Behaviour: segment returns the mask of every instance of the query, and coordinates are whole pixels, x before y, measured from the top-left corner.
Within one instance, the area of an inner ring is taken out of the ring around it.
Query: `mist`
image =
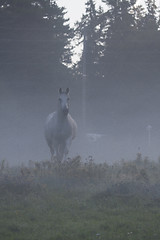
[[[155,85],[149,92],[142,88],[136,95],[128,98],[128,89],[118,88],[116,93],[115,87],[110,88],[110,93],[106,91],[106,96],[97,91],[96,97],[91,95],[87,99],[86,107],[87,111],[86,118],[86,130],[83,129],[82,102],[82,96],[81,89],[77,90],[74,83],[68,81],[61,84],[60,87],[70,87],[70,93],[71,97],[70,104],[70,113],[77,123],[78,129],[76,138],[72,143],[68,157],[72,157],[79,155],[84,159],[90,156],[94,158],[96,162],[103,162],[112,163],[124,159],[131,160],[135,159],[138,152],[141,152],[144,157],[147,156],[156,161],[160,155],[159,150],[159,143],[160,135],[158,106],[159,88],[159,84]],[[29,81],[12,79],[1,79],[0,94],[0,130],[1,134],[0,145],[0,160],[5,159],[11,164],[26,163],[30,160],[38,161],[50,159],[50,152],[44,137],[44,125],[47,115],[57,109],[58,87],[54,88],[53,82],[48,87]],[[149,140],[149,134],[147,128],[148,124],[152,126]]]
[[[158,9],[153,2],[147,2],[145,11],[133,2],[125,1],[124,5],[121,0],[117,6],[118,10],[114,10],[115,6],[112,2],[105,1],[106,9],[98,9],[93,2],[89,1],[84,15],[73,31],[67,23],[65,10],[59,7],[56,2],[43,4],[39,2],[28,3],[24,1],[22,5],[18,0],[14,8],[9,0],[8,5],[1,3],[0,12],[0,55],[0,131],[1,135],[0,142],[0,160],[6,159],[11,164],[26,163],[30,160],[37,161],[50,159],[50,152],[44,137],[44,124],[49,113],[56,111],[59,87],[65,88],[69,87],[71,96],[69,112],[78,124],[77,137],[72,143],[68,157],[79,155],[84,159],[92,156],[96,162],[103,162],[112,163],[122,159],[133,160],[139,152],[153,160],[157,160],[160,155],[159,145],[160,139],[160,117],[159,104],[160,100],[159,65],[160,59],[159,43],[160,39]],[[83,52],[75,66],[72,61],[74,53],[72,48],[75,36],[79,44],[83,44]],[[101,23],[102,30],[99,26]]]

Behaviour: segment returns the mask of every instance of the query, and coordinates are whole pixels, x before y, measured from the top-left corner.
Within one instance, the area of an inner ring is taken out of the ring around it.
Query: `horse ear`
[[[66,89],[66,94],[70,93],[69,92],[69,88]]]
[[[61,95],[62,91],[62,88],[59,88],[59,92]]]

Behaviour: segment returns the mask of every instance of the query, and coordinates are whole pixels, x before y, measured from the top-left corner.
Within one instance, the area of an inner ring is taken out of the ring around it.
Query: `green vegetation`
[[[114,240],[123,239],[158,240],[160,233],[159,225],[160,217],[160,162],[150,162],[147,158],[143,159],[141,154],[137,154],[137,159],[133,161],[123,161],[110,165],[105,163],[101,164],[96,164],[91,157],[84,162],[78,157],[59,164],[55,161],[54,163],[49,161],[35,162],[30,161],[27,168],[23,166],[12,168],[8,166],[4,160],[0,165],[0,189],[1,193],[0,198],[0,238],[4,240],[30,240],[34,239],[43,240],[70,240],[74,239],[99,240],[107,239]]]

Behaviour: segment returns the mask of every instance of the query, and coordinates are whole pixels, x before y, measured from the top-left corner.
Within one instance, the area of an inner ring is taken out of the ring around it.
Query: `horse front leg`
[[[59,156],[59,144],[55,141],[54,141],[51,146],[50,148],[51,156],[51,161],[55,161],[58,160]]]
[[[54,148],[52,144],[48,144],[50,149],[51,157],[51,161],[55,160],[54,159],[55,152]]]
[[[59,162],[62,162],[64,159],[64,152],[65,146],[64,142],[61,142],[58,149],[58,153],[57,158]]]
[[[66,141],[64,151],[64,160],[68,159],[67,158],[67,154],[68,156],[69,149],[71,145],[72,139],[72,137],[69,137]]]

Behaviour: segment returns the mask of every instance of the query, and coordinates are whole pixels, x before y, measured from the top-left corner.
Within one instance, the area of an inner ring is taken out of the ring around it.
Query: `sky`
[[[84,12],[85,8],[85,4],[86,0],[57,0],[58,5],[63,6],[67,9],[68,13],[67,12],[67,17],[71,18],[70,19],[70,22],[72,26],[78,19],[79,21],[81,17]],[[101,0],[97,0],[95,1],[97,5],[98,6],[104,6],[104,5]]]
[[[85,8],[85,2],[88,0],[57,0],[58,5],[60,6],[64,6],[66,9],[68,13],[65,15],[70,18],[70,24],[73,26],[76,21],[79,20],[80,20],[81,17],[84,12]],[[103,4],[101,0],[95,0],[97,7],[101,5],[102,7],[106,5],[104,4]],[[142,6],[145,2],[145,0],[138,0],[137,3],[138,4],[142,4]],[[156,0],[157,6],[160,6],[160,0]]]

